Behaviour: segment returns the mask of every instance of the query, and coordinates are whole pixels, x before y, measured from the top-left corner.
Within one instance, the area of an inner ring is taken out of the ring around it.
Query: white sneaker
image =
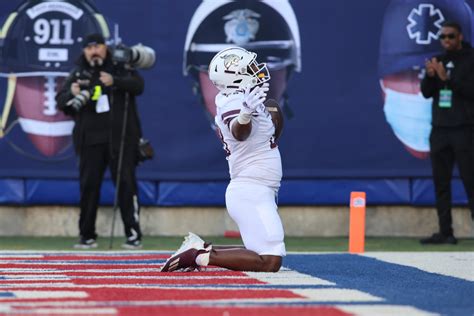
[[[74,248],[77,249],[91,249],[99,247],[95,239],[83,239],[81,238],[78,243],[74,245]]]
[[[127,240],[121,247],[125,249],[132,249],[130,250],[140,249],[142,248],[142,244],[140,240],[136,239],[137,240]]]

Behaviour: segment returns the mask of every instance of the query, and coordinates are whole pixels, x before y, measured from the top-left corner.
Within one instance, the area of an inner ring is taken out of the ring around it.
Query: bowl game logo
[[[259,23],[257,18],[260,18],[260,14],[248,9],[241,10],[237,10],[233,11],[229,14],[223,17],[224,20],[229,20],[225,23],[224,28],[227,37],[226,42],[232,43],[232,42],[238,45],[242,45],[247,43],[252,40],[254,40],[259,28]]]
[[[360,197],[357,197],[352,200],[352,206],[355,207],[365,207],[366,203],[364,198]]]
[[[92,1],[88,0],[46,1],[28,0],[21,3],[14,12],[10,13],[4,22],[0,32],[0,75],[7,83],[5,102],[0,110],[0,142],[4,137],[10,143],[14,144],[20,133],[9,133],[18,127],[27,135],[37,152],[46,157],[52,157],[64,152],[72,142],[71,137],[74,121],[57,109],[55,96],[82,50],[82,40],[89,33],[100,33],[109,38],[109,29],[102,15],[98,13]]]

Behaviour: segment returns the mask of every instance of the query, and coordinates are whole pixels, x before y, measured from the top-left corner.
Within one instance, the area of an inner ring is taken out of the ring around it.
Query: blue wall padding
[[[279,195],[279,205],[349,205],[350,191],[363,191],[367,193],[367,204],[410,204],[410,183],[408,179],[402,180],[292,180],[283,181]],[[182,182],[160,182],[159,187],[159,192],[158,205],[172,206],[201,205],[209,205],[222,206],[225,202],[224,194],[228,182],[214,182],[204,183]]]
[[[60,180],[38,179],[25,179],[26,197],[25,204],[36,205],[52,204],[67,205],[79,205],[79,182],[76,180]]]
[[[138,189],[139,201],[141,205],[156,205],[156,201],[158,196],[158,193],[157,182],[153,181],[146,181],[142,180],[144,181],[138,181]]]
[[[25,194],[24,181],[17,179],[0,179],[0,204],[19,204],[24,203],[25,199]]]
[[[279,195],[279,205],[349,205],[350,191],[363,191],[367,193],[367,205],[434,205],[434,192],[432,179],[410,179],[345,179],[333,180],[329,179],[313,180],[283,180]],[[138,181],[140,205],[161,206],[225,206],[225,192],[228,182],[224,181],[202,182],[172,182]],[[79,185],[78,180],[22,179],[15,179],[5,178],[0,180],[0,204],[47,205],[79,205]],[[453,204],[458,205],[467,205],[467,200],[462,181],[457,178],[452,180]],[[111,180],[105,180],[101,192],[101,205],[113,205],[115,191]]]
[[[66,205],[79,205],[79,182],[76,180],[58,180],[40,179],[30,180],[25,180],[26,196],[25,200],[26,204],[35,205],[53,204]],[[151,181],[138,181],[139,195],[139,200],[141,205],[154,205],[156,200],[157,193],[156,184]],[[113,205],[115,190],[111,180],[104,180],[101,190],[100,205]],[[0,202],[2,197],[0,192]],[[22,183],[22,180],[17,180]]]
[[[434,205],[435,196],[433,181],[430,179],[414,179],[412,182],[412,205]],[[461,179],[453,179],[451,183],[452,191],[452,200],[454,205],[467,205],[467,198]]]
[[[159,183],[158,188],[159,195],[157,201],[157,205],[168,206],[221,206],[225,204],[225,191],[228,183],[227,181],[211,182],[165,182],[163,181]]]
[[[354,180],[350,179],[332,180],[293,180],[283,181],[281,187],[279,195],[279,205],[349,205],[350,195],[351,191],[362,191],[367,193],[367,204],[406,204],[410,203],[410,189],[408,179],[396,179],[392,180],[388,179],[376,179]]]

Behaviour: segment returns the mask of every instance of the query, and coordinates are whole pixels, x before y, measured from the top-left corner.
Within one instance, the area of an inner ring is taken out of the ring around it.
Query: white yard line
[[[474,252],[369,252],[362,255],[386,262],[417,268],[424,271],[457,278],[469,281],[474,281]]]
[[[285,269],[277,273],[248,272],[245,273],[252,278],[267,283],[271,285],[304,285],[327,286],[333,286],[336,284],[325,280],[295,271]]]
[[[345,312],[358,316],[381,316],[379,315],[388,316],[436,316],[440,314],[430,313],[410,306],[388,305],[337,305],[333,306]]]

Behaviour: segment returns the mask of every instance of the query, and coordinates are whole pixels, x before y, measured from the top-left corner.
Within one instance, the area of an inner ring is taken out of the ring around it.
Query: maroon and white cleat
[[[180,253],[174,255],[169,258],[165,263],[160,272],[171,272],[180,270],[191,271],[199,268],[196,262],[196,257],[201,254],[209,252],[211,250],[202,249],[190,248]]]
[[[167,260],[161,270],[163,272],[170,272],[179,270],[183,270],[187,272],[192,271],[199,268],[198,264],[196,264],[195,260],[198,255],[203,253],[207,253],[211,251],[212,245],[203,241],[199,236],[193,233],[189,232],[188,236],[185,237],[183,242],[179,249]]]

